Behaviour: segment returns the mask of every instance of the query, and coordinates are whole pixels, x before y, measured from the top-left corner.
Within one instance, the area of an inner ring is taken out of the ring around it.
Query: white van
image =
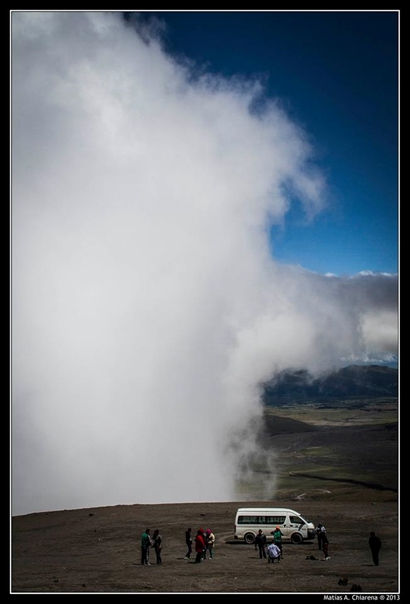
[[[293,543],[302,543],[303,540],[315,538],[315,528],[313,523],[307,521],[296,511],[286,508],[239,508],[236,514],[234,539],[242,539],[249,544],[253,543],[260,528],[268,539],[273,540],[272,533],[276,527],[279,527],[283,535],[284,540],[289,540]]]

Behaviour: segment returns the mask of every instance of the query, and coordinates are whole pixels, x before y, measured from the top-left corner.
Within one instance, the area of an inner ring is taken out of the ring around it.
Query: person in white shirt
[[[268,563],[270,562],[274,563],[275,560],[280,561],[281,554],[280,549],[275,543],[273,543],[268,546],[267,550],[268,554]]]

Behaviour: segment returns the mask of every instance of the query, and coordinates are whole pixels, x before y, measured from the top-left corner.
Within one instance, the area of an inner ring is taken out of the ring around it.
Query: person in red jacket
[[[198,529],[197,534],[195,538],[195,546],[196,556],[195,563],[200,563],[203,557],[204,552],[206,547],[205,545],[205,541],[203,536],[204,532],[202,528]]]

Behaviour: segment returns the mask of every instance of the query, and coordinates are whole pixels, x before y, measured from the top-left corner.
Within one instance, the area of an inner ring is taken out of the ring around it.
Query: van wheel
[[[303,540],[303,537],[298,533],[293,533],[291,537],[291,542],[295,544],[301,544]]]
[[[249,544],[253,544],[255,540],[255,537],[253,533],[247,533],[244,535],[244,539],[245,543]]]

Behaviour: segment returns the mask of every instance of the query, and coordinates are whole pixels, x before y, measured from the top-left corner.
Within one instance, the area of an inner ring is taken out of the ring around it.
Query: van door
[[[289,514],[287,514],[284,522],[280,527],[281,530],[285,539],[288,539],[294,530],[291,525],[290,520]]]
[[[307,530],[306,523],[300,516],[294,515],[290,515],[289,518],[289,525],[291,530],[290,532],[292,533],[296,531],[300,532],[305,538],[307,535],[306,528]]]

